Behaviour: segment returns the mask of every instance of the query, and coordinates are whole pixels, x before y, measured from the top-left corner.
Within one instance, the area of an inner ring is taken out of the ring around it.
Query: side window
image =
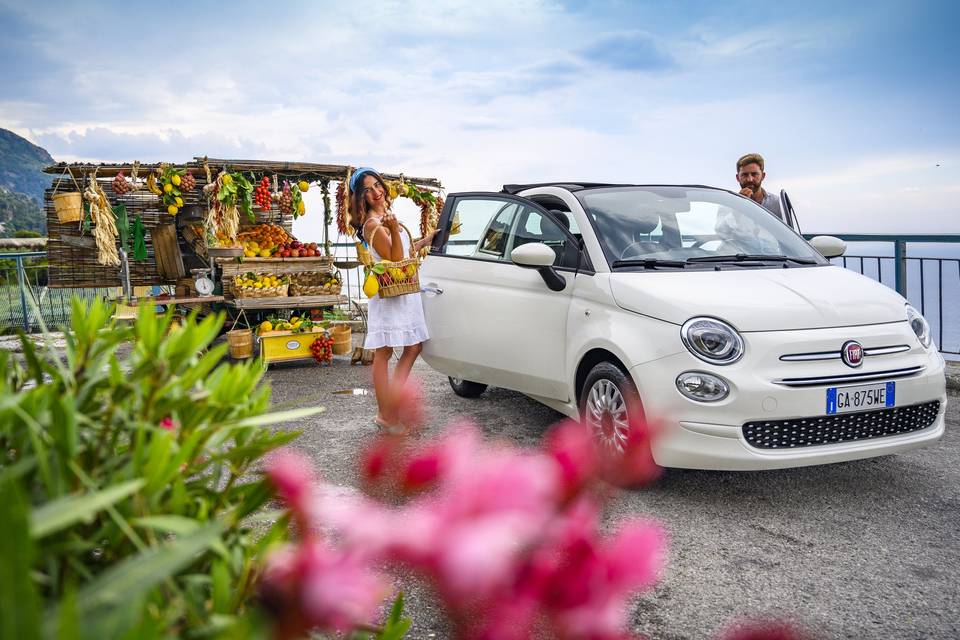
[[[576,245],[555,221],[532,209],[525,209],[522,214],[510,243],[510,251],[524,244],[533,243],[543,243],[550,247],[557,254],[553,266],[560,267],[577,268],[579,249]]]
[[[466,256],[490,260],[510,260],[507,256],[507,246],[511,231],[521,205],[515,202],[492,198],[467,198],[458,200],[450,222],[450,232],[440,252],[447,255]]]

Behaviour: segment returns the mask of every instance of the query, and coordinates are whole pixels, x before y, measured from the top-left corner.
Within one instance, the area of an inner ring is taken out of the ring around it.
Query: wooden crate
[[[311,332],[296,333],[288,331],[277,331],[265,332],[257,337],[260,343],[261,362],[265,367],[273,362],[280,362],[309,359],[313,357],[309,347],[323,329],[315,326]]]

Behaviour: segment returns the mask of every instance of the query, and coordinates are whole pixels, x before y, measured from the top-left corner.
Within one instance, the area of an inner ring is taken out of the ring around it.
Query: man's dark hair
[[[761,172],[765,171],[764,166],[764,159],[760,154],[754,153],[747,154],[738,159],[736,167],[738,173],[743,166],[754,163],[759,165]]]

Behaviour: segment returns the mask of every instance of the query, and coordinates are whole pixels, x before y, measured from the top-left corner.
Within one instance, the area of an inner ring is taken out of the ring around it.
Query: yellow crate
[[[318,333],[322,332],[322,328],[314,328],[312,332],[297,333],[286,331],[270,331],[257,337],[260,341],[261,361],[265,366],[273,362],[280,362],[305,359],[312,359],[312,354],[309,347],[316,338]]]

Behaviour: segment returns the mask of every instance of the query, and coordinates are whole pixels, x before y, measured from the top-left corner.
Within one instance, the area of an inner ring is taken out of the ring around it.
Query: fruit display
[[[311,352],[318,364],[328,364],[332,363],[333,357],[333,338],[327,333],[323,333],[314,340],[310,347]]]
[[[181,184],[179,185],[182,192],[190,192],[194,190],[196,186],[196,180],[191,171],[188,170],[181,175]]]
[[[253,297],[273,297],[286,296],[289,283],[289,279],[287,275],[265,274],[247,273],[233,277],[233,290],[236,297],[246,298]]]
[[[183,192],[181,188],[183,181],[183,172],[170,167],[165,167],[160,176],[159,187],[162,205],[170,215],[176,215],[183,206],[184,202],[182,196]]]
[[[112,189],[117,196],[123,195],[133,190],[133,186],[132,183],[128,182],[122,171],[119,171],[112,182]]]
[[[279,252],[279,247],[294,240],[280,225],[272,224],[260,224],[249,228],[238,234],[238,239],[244,249],[244,257],[280,257],[275,255]]]
[[[279,247],[275,257],[290,258],[306,258],[321,257],[323,254],[317,243],[302,243],[296,240],[292,240],[289,242],[282,243]]]
[[[298,218],[300,216],[305,215],[306,211],[301,191],[302,191],[298,183],[291,186],[291,207],[294,219]],[[305,184],[305,182],[301,182],[300,184]]]
[[[293,213],[293,196],[289,181],[284,180],[279,203],[279,209],[282,214],[287,215]]]
[[[291,283],[289,290],[291,296],[339,295],[342,288],[342,281],[339,271],[325,272],[310,271],[290,274]]]
[[[264,176],[254,189],[253,198],[254,201],[261,210],[268,211],[272,208],[272,198],[270,188],[270,179],[266,176]]]
[[[275,332],[281,332],[304,333],[318,330],[321,326],[319,322],[315,322],[305,317],[299,317],[294,315],[289,320],[279,319],[275,316],[271,316],[259,325],[257,331],[258,335],[263,335]]]

